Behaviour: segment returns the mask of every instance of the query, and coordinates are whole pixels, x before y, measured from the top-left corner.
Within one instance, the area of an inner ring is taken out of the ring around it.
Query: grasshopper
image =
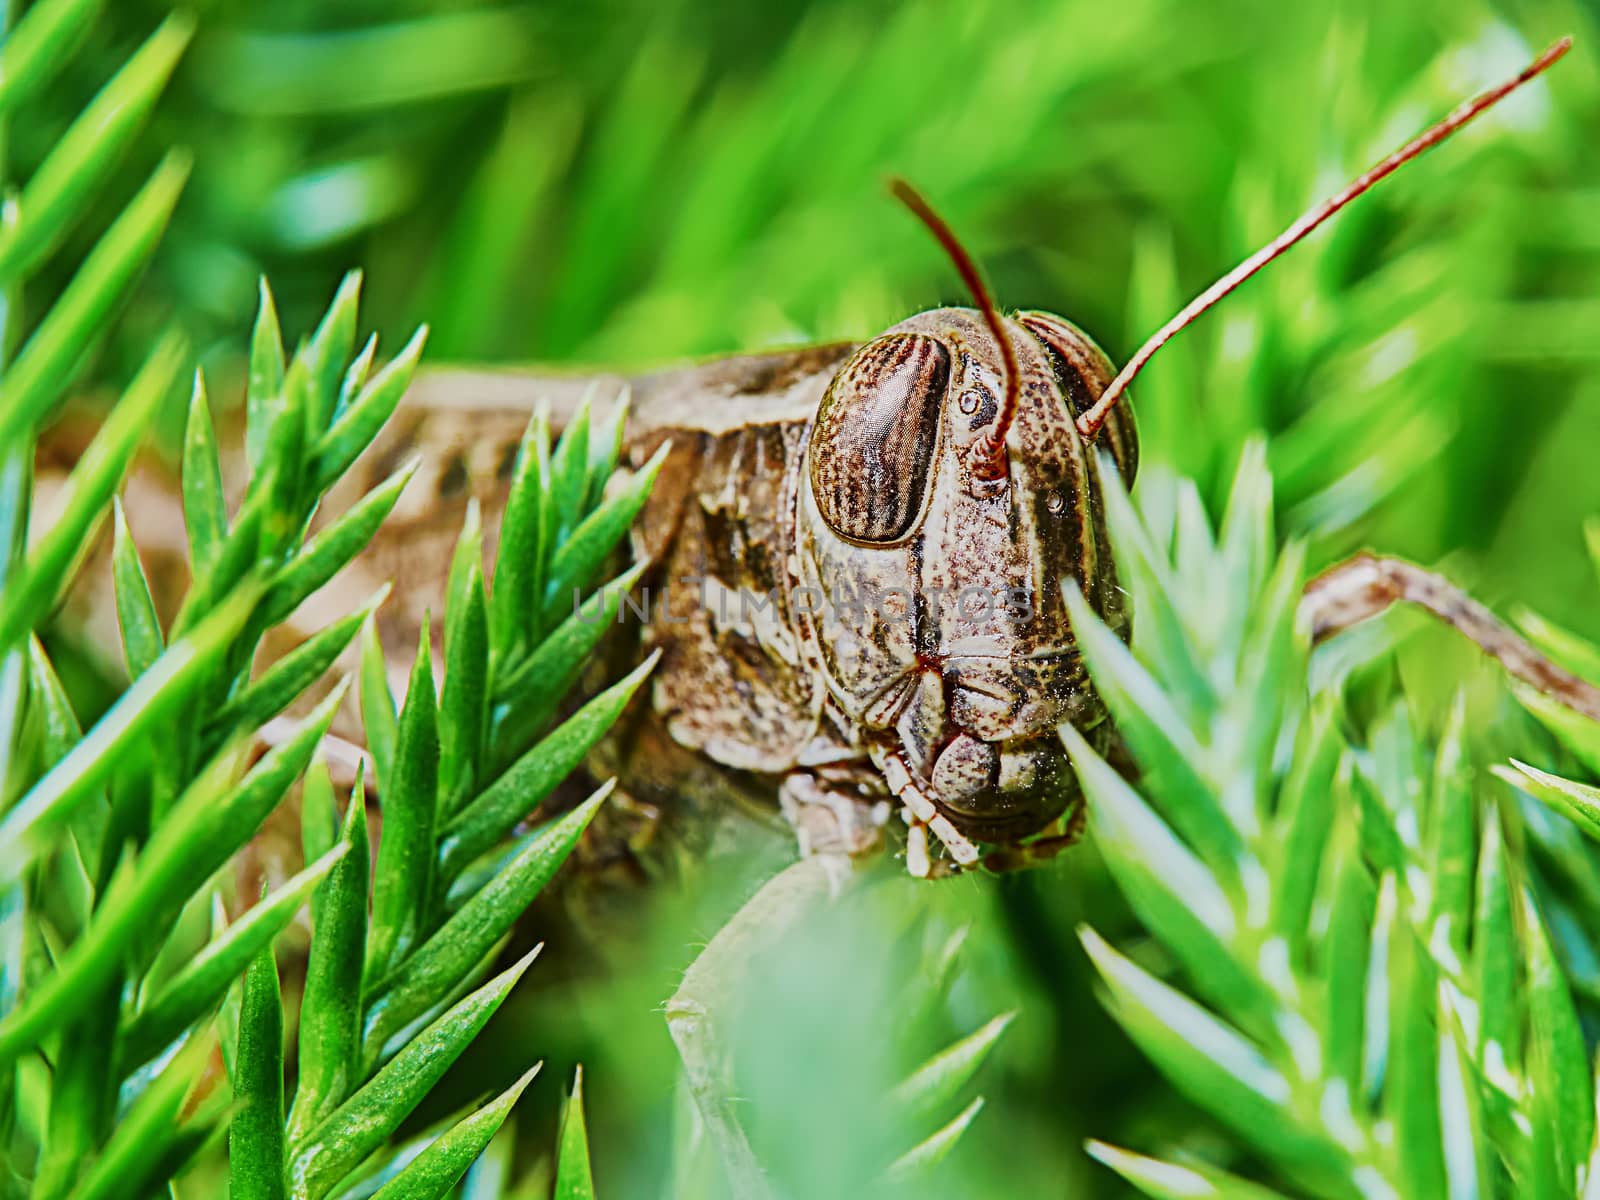
[[[802,852],[866,856],[881,849],[896,811],[908,825],[905,865],[916,876],[1035,863],[1074,841],[1082,799],[1056,729],[1069,722],[1103,750],[1116,740],[1078,654],[1060,583],[1071,581],[1113,630],[1129,635],[1103,512],[1101,475],[1110,469],[1131,487],[1139,458],[1128,385],[1170,338],[1356,198],[1558,60],[1571,43],[1564,38],[1512,79],[1467,102],[1297,221],[1171,317],[1118,371],[1088,335],[1060,316],[1029,310],[1004,318],[956,236],[908,184],[893,189],[943,244],[975,303],[917,314],[870,340],[729,358],[628,379],[453,371],[424,374],[408,400],[380,463],[421,445],[433,476],[414,483],[411,519],[399,511],[372,566],[399,572],[435,539],[447,557],[449,501],[474,491],[492,528],[515,442],[533,406],[547,404],[558,426],[592,387],[632,393],[625,452],[635,467],[666,453],[651,499],[632,533],[633,553],[648,564],[637,644],[663,652],[646,706],[607,747],[600,764],[639,805],[671,814],[687,792],[778,809],[795,830]],[[1305,619],[1319,640],[1397,600],[1418,602],[1461,629],[1523,678],[1599,717],[1600,695],[1541,657],[1447,583],[1411,565],[1365,555],[1333,569],[1306,589]],[[408,599],[413,625],[428,597],[416,591]]]
[[[741,1194],[763,1194],[762,1174],[724,1091],[712,1013],[751,946],[773,940],[798,908],[834,888],[833,864],[880,852],[896,813],[906,823],[905,864],[918,877],[1026,865],[1052,856],[1075,839],[1083,798],[1056,729],[1068,722],[1107,751],[1117,739],[1078,655],[1061,582],[1073,584],[1114,631],[1130,634],[1101,502],[1106,471],[1133,485],[1139,452],[1128,387],[1171,338],[1363,193],[1553,64],[1571,45],[1563,38],[1512,79],[1465,103],[1292,225],[1183,307],[1117,370],[1086,333],[1061,317],[1033,310],[1002,317],[975,266],[948,227],[907,184],[893,189],[943,245],[973,298],[973,307],[923,311],[869,340],[734,357],[630,378],[448,370],[423,375],[376,456],[378,469],[419,447],[425,465],[366,566],[406,584],[388,614],[395,645],[409,642],[443,578],[412,587],[410,563],[446,560],[462,506],[475,497],[492,536],[518,439],[535,405],[547,404],[558,427],[592,388],[631,396],[625,451],[634,468],[665,455],[651,498],[631,534],[649,599],[630,628],[627,652],[662,651],[647,700],[606,747],[598,764],[635,802],[671,816],[685,806],[751,805],[781,812],[798,837],[802,860],[769,883],[708,945],[666,1009],[700,1113]],[[1455,626],[1522,679],[1600,721],[1600,691],[1547,661],[1489,613],[1440,577],[1401,561],[1362,554],[1311,581],[1301,614],[1312,639],[1322,640],[1400,600],[1417,603]]]

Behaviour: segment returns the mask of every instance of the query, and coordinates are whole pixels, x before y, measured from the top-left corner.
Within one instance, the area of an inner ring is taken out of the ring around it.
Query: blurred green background
[[[1594,6],[1560,1],[1282,4],[1269,0],[1057,0],[489,3],[479,0],[242,0],[199,5],[200,31],[106,211],[122,203],[168,145],[191,147],[196,171],[144,285],[97,365],[102,382],[124,380],[160,328],[176,320],[202,348],[218,403],[235,402],[258,274],[271,277],[290,339],[306,332],[347,267],[366,270],[366,315],[391,353],[417,320],[433,326],[427,359],[629,366],[875,332],[920,308],[963,298],[936,245],[884,192],[885,174],[904,173],[930,195],[984,265],[1003,305],[1059,311],[1122,359],[1177,305],[1339,183],[1564,32],[1578,47],[1555,72],[1366,199],[1160,356],[1135,389],[1146,460],[1195,477],[1216,505],[1248,435],[1267,433],[1283,532],[1308,532],[1323,563],[1363,544],[1439,564],[1497,608],[1522,603],[1593,636],[1600,628],[1580,525],[1600,504],[1600,35]],[[848,1196],[875,1154],[894,1155],[914,1138],[884,1094],[902,1066],[1002,1011],[1020,1010],[980,1080],[988,1106],[940,1173],[948,1196],[1097,1196],[1123,1193],[1080,1149],[1084,1137],[1233,1156],[1225,1135],[1172,1094],[1098,1009],[1073,929],[1084,918],[1138,950],[1137,933],[1088,848],[1028,877],[917,887],[887,871],[866,901],[794,938],[751,986],[735,1036],[755,1136],[813,1196]],[[548,957],[430,1109],[503,1085],[539,1056],[549,1071],[518,1112],[530,1159],[551,1142],[558,1081],[584,1060],[599,1187],[609,1197],[670,1194],[674,1061],[659,1010],[689,958],[785,849],[719,857],[683,887],[606,898],[608,946],[554,912]],[[168,9],[126,0],[108,11],[66,87],[10,131],[16,174],[25,178],[88,97]],[[1445,636],[1422,630],[1406,643],[1407,684],[1436,699],[1488,670]],[[929,1018],[907,1012],[928,953],[967,926],[951,998]],[[103,222],[90,220],[23,300],[41,312]]]

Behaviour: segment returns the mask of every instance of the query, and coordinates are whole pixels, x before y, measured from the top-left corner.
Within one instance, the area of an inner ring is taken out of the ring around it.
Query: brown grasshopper
[[[627,454],[636,468],[671,443],[649,503],[632,532],[652,601],[625,651],[662,650],[649,696],[595,764],[667,819],[753,806],[779,807],[799,836],[801,860],[766,883],[695,959],[665,1010],[697,1112],[740,1197],[772,1194],[731,1095],[723,1019],[751,958],[837,889],[837,862],[877,850],[896,808],[909,826],[905,863],[916,876],[1038,861],[1073,841],[1082,797],[1056,729],[1069,721],[1103,750],[1116,738],[1084,671],[1060,585],[1069,580],[1113,629],[1129,634],[1101,500],[1104,471],[1133,484],[1138,446],[1126,389],[1145,364],[1174,335],[1355,198],[1555,62],[1570,45],[1561,40],[1517,76],[1465,104],[1310,212],[1184,307],[1117,371],[1084,332],[1050,313],[999,314],[975,266],[945,224],[904,184],[895,189],[945,246],[976,306],[922,312],[868,341],[740,357],[633,378],[580,379],[447,370],[422,377],[398,423],[391,458],[432,441],[398,529],[372,565],[401,579],[401,645],[436,598],[411,588],[405,566],[419,555],[444,563],[469,492],[482,502],[486,531],[492,533],[517,441],[534,405],[549,404],[557,425],[591,385],[632,395]],[[1420,604],[1461,630],[1523,680],[1600,720],[1600,692],[1547,661],[1488,612],[1438,576],[1397,560],[1358,555],[1308,585],[1300,616],[1313,639],[1325,638],[1401,599]]]
[[[1078,655],[1060,584],[1074,582],[1101,618],[1125,636],[1129,631],[1103,515],[1101,473],[1113,469],[1132,485],[1138,444],[1126,389],[1160,346],[1361,194],[1558,60],[1571,43],[1563,38],[1514,78],[1469,101],[1308,213],[1179,311],[1117,371],[1088,336],[1063,318],[1035,311],[1002,318],[971,260],[941,219],[903,182],[893,188],[944,245],[976,304],[919,313],[869,341],[734,358],[634,378],[542,378],[520,373],[438,372],[421,379],[395,427],[392,455],[428,442],[431,479],[412,484],[413,524],[399,514],[372,567],[401,579],[413,622],[430,598],[406,579],[425,538],[438,538],[441,561],[456,523],[447,503],[475,491],[492,528],[511,450],[534,405],[550,404],[557,424],[594,382],[632,393],[627,452],[636,468],[671,442],[653,494],[633,533],[634,552],[650,564],[640,641],[663,652],[647,707],[609,746],[600,765],[638,802],[671,813],[687,795],[778,806],[798,834],[802,853],[876,851],[895,809],[907,823],[906,866],[919,877],[987,863],[999,868],[1044,858],[1074,840],[1082,796],[1055,729],[1069,722],[1103,749],[1115,738]],[[1423,603],[1539,687],[1600,718],[1600,694],[1546,661],[1445,582],[1406,564],[1363,556],[1330,571],[1307,588],[1305,621],[1322,638],[1400,598]],[[930,831],[944,856],[929,855]]]

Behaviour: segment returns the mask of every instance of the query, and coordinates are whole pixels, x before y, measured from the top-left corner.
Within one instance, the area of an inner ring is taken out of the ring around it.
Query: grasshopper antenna
[[[943,247],[957,270],[1000,348],[1004,369],[1004,393],[995,427],[971,446],[971,470],[981,478],[991,480],[1004,477],[1007,471],[1006,438],[1018,401],[1019,371],[1015,348],[997,308],[973,260],[949,226],[914,187],[902,178],[894,177],[889,180],[889,189],[933,234]]]
[[[1077,427],[1082,438],[1093,439],[1136,375],[1163,345],[1273,260],[1278,258],[1348,204],[1398,169],[1442,141],[1517,88],[1540,74],[1565,55],[1572,45],[1571,36],[1558,39],[1518,75],[1459,105],[1447,116],[1354,180],[1345,189],[1303,214],[1284,231],[1197,296],[1144,343],[1102,393],[1095,405],[1077,418]]]

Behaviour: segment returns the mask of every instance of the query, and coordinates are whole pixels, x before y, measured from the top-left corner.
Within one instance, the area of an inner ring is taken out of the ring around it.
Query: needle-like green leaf
[[[69,1200],[123,1200],[126,1196],[147,1194],[146,1189],[165,1177],[159,1169],[184,1131],[183,1113],[187,1096],[197,1087],[216,1048],[214,1036],[198,1036],[192,1039],[124,1114],[102,1152],[70,1194]]]
[[[1430,875],[1433,893],[1424,940],[1449,946],[1459,962],[1464,962],[1472,912],[1473,875],[1477,838],[1471,764],[1466,754],[1466,711],[1464,697],[1457,695],[1435,753],[1430,804],[1433,819],[1427,832]]]
[[[257,552],[258,559],[272,562],[291,552],[296,539],[302,534],[305,513],[311,499],[305,462],[313,402],[311,372],[303,349],[290,359],[277,405],[273,409],[259,472],[259,485],[252,479],[252,492],[258,491],[264,501]]]
[[[1600,726],[1592,718],[1569,707],[1559,700],[1516,681],[1512,687],[1513,694],[1522,706],[1562,742],[1591,774],[1600,774]]]
[[[434,1141],[398,1174],[372,1195],[374,1200],[442,1200],[479,1157],[502,1126],[515,1103],[540,1069],[537,1064],[494,1100],[462,1120]]]
[[[328,670],[374,611],[389,594],[387,583],[375,596],[359,609],[327,626],[275,662],[257,679],[227,703],[211,720],[211,727],[224,732],[257,728],[281,711]]]
[[[114,498],[113,573],[115,599],[125,661],[130,678],[137,678],[156,662],[164,648],[164,639],[149,587],[120,499]]]
[[[443,879],[449,881],[482,853],[487,852],[533,811],[561,780],[571,773],[615,721],[658,660],[659,650],[638,668],[592,700],[513,764],[447,824],[440,842],[439,861]]]
[[[115,1027],[120,999],[119,980],[101,986],[81,1019],[65,1030],[52,1064],[50,1109],[42,1154],[35,1174],[33,1194],[46,1197],[64,1194],[113,1127],[117,1080],[111,1074],[112,1067],[100,1043],[104,1030]]]
[[[465,617],[472,574],[475,568],[481,582],[483,559],[483,534],[482,511],[476,496],[468,498],[464,519],[451,558],[446,578],[446,591],[444,633],[445,650],[447,656]]]
[[[1578,827],[1591,837],[1600,840],[1600,788],[1545,772],[1512,758],[1515,773],[1508,771],[1497,772],[1511,784],[1528,792],[1573,820]]]
[[[251,571],[260,571],[258,549],[270,497],[268,489],[251,486],[239,508],[234,521],[218,552],[213,567],[206,575],[196,577],[169,630],[169,639],[175,639],[185,634],[242,582]]]
[[[532,960],[532,952],[450,1008],[423,1030],[370,1081],[316,1127],[291,1151],[290,1194],[298,1200],[319,1200],[378,1148],[410,1113],[489,1020]]]
[[[1448,1197],[1470,1200],[1494,1195],[1496,1169],[1495,1153],[1484,1124],[1484,1104],[1468,1038],[1462,1026],[1455,997],[1461,996],[1446,982],[1441,980],[1437,1005],[1439,1017],[1439,1102]]]
[[[40,721],[40,750],[45,767],[52,766],[67,754],[82,737],[82,730],[69,698],[56,673],[44,648],[36,636],[29,641],[29,684],[30,702]]]
[[[1550,1131],[1555,1163],[1555,1177],[1560,1194],[1573,1194],[1578,1185],[1578,1169],[1587,1161],[1595,1128],[1595,1096],[1589,1055],[1569,986],[1557,960],[1544,923],[1531,894],[1524,888],[1520,895],[1525,944],[1526,995],[1530,1038],[1527,1071],[1533,1123]]]
[[[903,1184],[928,1181],[935,1176],[936,1170],[975,1121],[985,1103],[981,1096],[973,1100],[948,1123],[894,1161],[885,1173],[892,1182]]]
[[[8,115],[28,100],[70,60],[72,47],[91,27],[100,6],[99,0],[43,0],[29,8],[0,46],[0,116]]]
[[[96,341],[110,309],[150,255],[165,226],[189,172],[188,155],[174,149],[168,155],[91,252],[60,297],[19,352],[5,376],[6,386],[0,404],[0,446],[8,443],[39,422],[86,358],[86,349]]]
[[[229,1132],[229,1192],[231,1200],[286,1200],[284,1114],[283,1017],[278,973],[270,945],[265,945],[253,955],[244,978],[234,1076],[234,1095],[241,1106],[232,1119]]]
[[[378,335],[374,331],[368,337],[362,348],[350,362],[343,375],[333,419],[335,423],[354,401],[367,380],[378,348]]]
[[[350,847],[341,842],[257,903],[204,947],[123,1027],[118,1046],[120,1069],[126,1074],[160,1052],[220,1001],[229,986],[269,949],[276,936],[289,925],[314,888],[319,885]]]
[[[1086,1147],[1088,1153],[1153,1200],[1283,1200],[1282,1194],[1219,1169],[1195,1162],[1175,1163],[1150,1158],[1092,1140]]]
[[[264,603],[263,619],[268,626],[285,619],[309,596],[352,560],[370,541],[395,504],[418,465],[414,459],[371,490],[335,521],[311,538],[274,576],[269,595]]]
[[[583,1076],[581,1064],[575,1071],[573,1089],[563,1112],[559,1141],[557,1173],[554,1191],[554,1200],[595,1200],[583,1102]]]
[[[1332,890],[1324,956],[1325,1011],[1322,1015],[1329,1073],[1341,1077],[1349,1089],[1360,1088],[1362,1070],[1370,938],[1375,902],[1375,888],[1359,856],[1352,822],[1348,818],[1336,824],[1328,860]]]
[[[445,998],[497,944],[568,857],[614,784],[610,781],[580,805],[551,824],[517,853],[495,876],[389,975],[369,1006],[364,1037],[366,1058],[374,1062],[391,1037]]]
[[[474,553],[461,573],[460,596],[451,598],[446,641],[446,668],[439,708],[441,751],[439,782],[441,816],[448,818],[478,787],[487,732],[490,683],[490,642],[488,609],[481,568]]]
[[[266,454],[268,438],[277,412],[281,406],[285,371],[285,359],[275,301],[265,277],[259,281],[259,298],[258,313],[252,336],[247,394],[247,428],[246,437],[247,457],[253,471],[259,471]]]
[[[553,543],[559,548],[587,514],[583,506],[588,485],[589,437],[592,405],[596,389],[591,385],[585,392],[555,448],[550,464],[550,475],[548,513],[557,521]]]
[[[1216,709],[1218,702],[1215,691],[1200,665],[1175,602],[1180,595],[1170,565],[1158,554],[1119,477],[1102,464],[1101,472],[1108,527],[1118,551],[1118,571],[1142,601],[1139,622],[1141,648],[1153,658],[1152,666],[1183,710],[1185,717],[1193,719]]]
[[[13,1061],[51,1031],[78,1015],[99,986],[108,981],[129,949],[153,929],[161,929],[219,866],[250,838],[307,763],[331,720],[345,689],[339,687],[285,742],[271,750],[238,784],[230,786],[234,754],[226,750],[184,794],[132,866],[108,892],[88,930],[63,957],[55,972],[27,994],[21,1006],[0,1020],[0,1066]]]
[[[210,677],[253,608],[260,590],[242,589],[185,637],[171,644],[156,663],[134,683],[66,757],[41,779],[0,822],[0,878],[12,876],[25,861],[45,849],[52,834],[71,818],[76,806],[98,792],[123,762],[123,755],[164,723],[199,683]]]
[[[359,700],[367,743],[375,765],[375,776],[380,797],[385,796],[393,780],[393,766],[398,735],[398,721],[394,698],[389,686],[386,661],[375,616],[364,624],[361,634],[359,685]]]
[[[1400,1172],[1411,1196],[1444,1196],[1446,1191],[1439,1089],[1438,1037],[1432,1004],[1437,993],[1436,974],[1413,930],[1402,926],[1393,933],[1388,974],[1390,1010],[1385,1105],[1395,1125]]]
[[[1335,813],[1330,798],[1343,744],[1331,705],[1318,705],[1302,728],[1295,749],[1294,763],[1281,791],[1275,823],[1280,856],[1269,868],[1273,884],[1273,927],[1290,945],[1303,952],[1310,934],[1309,924],[1322,862]]]
[[[604,489],[615,472],[621,456],[631,401],[631,389],[626,384],[612,404],[610,412],[603,423],[592,426],[589,440],[588,493],[583,500],[584,510],[588,511],[598,506],[603,498]]]
[[[544,515],[547,503],[548,412],[542,407],[536,410],[525,430],[516,457],[503,516],[491,598],[491,621],[495,654],[498,665],[517,661],[534,622],[530,618],[543,595],[544,563],[553,548],[544,538]]]
[[[104,513],[140,441],[144,438],[181,368],[188,350],[179,335],[169,335],[153,351],[70,475],[59,517],[44,538],[32,549],[19,576],[0,593],[0,648],[9,647],[35,625],[55,600],[77,561],[81,559],[92,530]],[[0,411],[14,398],[15,370],[8,374]],[[10,435],[0,434],[0,445]]]
[[[352,403],[336,417],[332,425],[317,441],[314,452],[317,463],[317,483],[319,490],[328,487],[343,474],[370,443],[392,414],[409,386],[426,341],[427,329],[425,325],[418,328],[402,351],[362,388]]]
[[[1223,880],[1232,881],[1237,875],[1242,853],[1240,836],[1202,775],[1205,755],[1195,736],[1150,673],[1136,661],[1124,643],[1093,612],[1074,585],[1064,589],[1074,629],[1097,688],[1138,757],[1161,783],[1153,792],[1165,797],[1164,813],[1204,862]]]
[[[1520,605],[1513,613],[1515,622],[1531,641],[1556,661],[1575,673],[1592,681],[1600,680],[1600,646]]]
[[[213,570],[228,532],[228,522],[221,475],[220,457],[213,428],[203,374],[196,370],[184,435],[182,465],[183,508],[189,544],[191,568],[195,577],[200,578]]]
[[[615,625],[623,597],[629,594],[648,565],[640,562],[590,596],[528,655],[507,679],[496,672],[491,727],[490,763],[499,765],[522,753],[552,718],[606,632]]]
[[[440,749],[438,719],[431,662],[430,622],[425,616],[403,710],[400,714],[392,772],[380,797],[383,821],[374,879],[371,928],[367,948],[365,978],[369,986],[375,985],[397,959],[409,952],[423,933],[422,922],[432,893]]]
[[[309,382],[314,403],[307,415],[309,423],[307,428],[314,445],[329,428],[340,393],[342,380],[354,347],[362,276],[360,271],[351,271],[344,276],[330,305],[308,347],[306,355],[311,373]]]
[[[340,822],[331,773],[325,757],[319,752],[308,767],[303,777],[300,800],[301,810],[301,843],[305,862],[315,862],[339,844]]]
[[[1274,997],[1259,978],[1238,967],[1228,947],[1239,931],[1235,908],[1211,872],[1070,725],[1063,725],[1059,731],[1083,787],[1096,844],[1140,917],[1186,962],[1206,991],[1230,1016],[1257,1032],[1272,1030],[1277,1009]]]
[[[917,1122],[930,1121],[948,1108],[972,1080],[1017,1013],[1013,1011],[993,1018],[975,1031],[939,1052],[919,1067],[896,1087],[892,1095],[893,1102],[904,1108],[909,1119]]]
[[[321,886],[315,910],[317,922],[307,966],[299,1029],[298,1083],[286,1130],[291,1146],[301,1143],[309,1130],[350,1095],[360,1082],[360,1017],[363,1002],[362,975],[367,939],[370,848],[367,834],[364,791],[359,780],[351,795],[340,843],[346,850]]]
[[[1339,1177],[1349,1170],[1342,1152],[1284,1117],[1291,1096],[1289,1083],[1255,1047],[1226,1025],[1116,952],[1092,931],[1082,930],[1083,942],[1109,991],[1113,1008],[1124,1028],[1182,1092],[1220,1116],[1242,1136],[1268,1153],[1303,1164],[1303,1169],[1312,1176]]]
[[[540,632],[553,627],[570,614],[575,595],[580,596],[591,586],[598,570],[620,541],[642,508],[670,449],[670,443],[664,443],[654,456],[587,517],[560,543],[551,560],[541,608]]]
[[[19,201],[19,220],[0,225],[0,280],[26,274],[52,251],[91,198],[151,109],[192,36],[195,21],[185,13],[170,15],[55,142],[50,153],[27,182]]]
[[[1511,1064],[1518,1062],[1519,1006],[1517,1000],[1517,947],[1503,836],[1498,818],[1493,816],[1484,823],[1479,854],[1476,890],[1476,919],[1473,938],[1473,983],[1479,1007],[1478,1044],[1473,1048],[1478,1061]]]

